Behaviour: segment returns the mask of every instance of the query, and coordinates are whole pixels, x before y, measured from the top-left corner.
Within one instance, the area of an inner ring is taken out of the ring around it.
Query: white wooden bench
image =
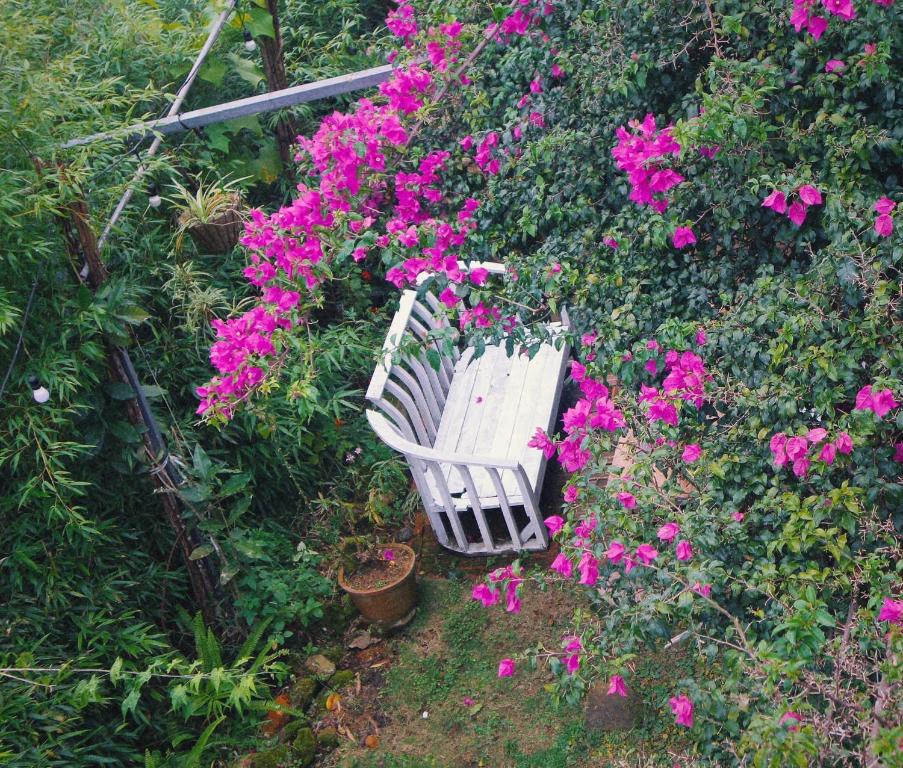
[[[474,358],[474,348],[454,349],[450,356],[443,353],[436,339],[450,327],[438,300],[429,292],[420,301],[415,290],[406,290],[383,346],[383,360],[374,373],[365,397],[380,410],[367,410],[368,420],[378,437],[405,456],[436,536],[444,547],[467,554],[493,554],[513,551],[546,549],[549,540],[538,505],[546,464],[542,451],[527,446],[537,427],[551,432],[556,416],[570,348],[562,337],[559,348],[545,343],[531,359],[524,354],[507,355],[504,346],[488,346],[481,356]],[[399,363],[397,350],[409,349],[411,335],[420,342],[418,355],[406,354]],[[566,313],[562,322],[549,324],[554,335],[561,335],[569,327]],[[431,344],[439,354],[438,371],[429,364],[427,350]],[[497,274],[505,271],[501,264],[470,263]]]

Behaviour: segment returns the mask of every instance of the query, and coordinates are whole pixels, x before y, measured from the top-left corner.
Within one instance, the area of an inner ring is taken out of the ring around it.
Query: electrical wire
[[[23,315],[23,317],[17,342],[9,365],[0,386],[0,400],[2,397],[21,350],[22,345],[28,319],[32,305],[38,283],[38,278],[35,278],[33,282]]]

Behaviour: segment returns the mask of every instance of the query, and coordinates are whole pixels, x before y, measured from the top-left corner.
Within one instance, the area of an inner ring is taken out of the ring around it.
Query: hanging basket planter
[[[197,181],[197,190],[193,192],[179,183],[172,184],[175,194],[165,198],[178,209],[175,221],[177,227],[176,248],[180,251],[186,232],[202,254],[225,254],[235,247],[243,230],[243,203],[240,190],[236,187],[242,179],[205,182],[203,178]]]
[[[178,222],[180,227],[187,232],[201,253],[214,254],[226,254],[237,244],[243,228],[242,205],[240,196],[237,192],[230,195],[231,205],[214,217],[205,222],[191,221],[193,215],[188,211],[183,211],[179,216]]]

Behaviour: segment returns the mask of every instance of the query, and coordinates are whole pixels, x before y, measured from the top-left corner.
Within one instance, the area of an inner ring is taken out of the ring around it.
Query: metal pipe
[[[177,116],[179,111],[196,79],[206,57],[219,36],[226,22],[237,4],[238,0],[230,0],[226,8],[218,17],[195,61],[167,113],[167,117]],[[120,199],[111,217],[98,240],[98,250],[102,251],[103,247],[116,223],[133,196],[135,187],[143,176],[147,168],[143,161],[138,166],[131,182]],[[145,154],[147,158],[154,157],[162,142],[162,136],[156,136]],[[66,146],[76,145],[71,142]]]
[[[389,79],[392,72],[392,65],[383,65],[369,69],[220,104],[137,124],[119,131],[100,133],[72,140],[62,145],[64,149],[114,137],[130,140],[139,140],[153,134],[167,135],[247,116],[259,114],[357,90],[373,87]]]

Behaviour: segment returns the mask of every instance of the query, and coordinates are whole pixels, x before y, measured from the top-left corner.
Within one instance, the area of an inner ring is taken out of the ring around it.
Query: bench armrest
[[[423,460],[455,465],[468,465],[502,470],[523,471],[519,462],[511,459],[480,456],[454,453],[450,454],[441,452],[429,447],[423,446],[402,437],[384,415],[369,408],[366,413],[371,427],[379,438],[393,449],[401,453],[415,457]]]

